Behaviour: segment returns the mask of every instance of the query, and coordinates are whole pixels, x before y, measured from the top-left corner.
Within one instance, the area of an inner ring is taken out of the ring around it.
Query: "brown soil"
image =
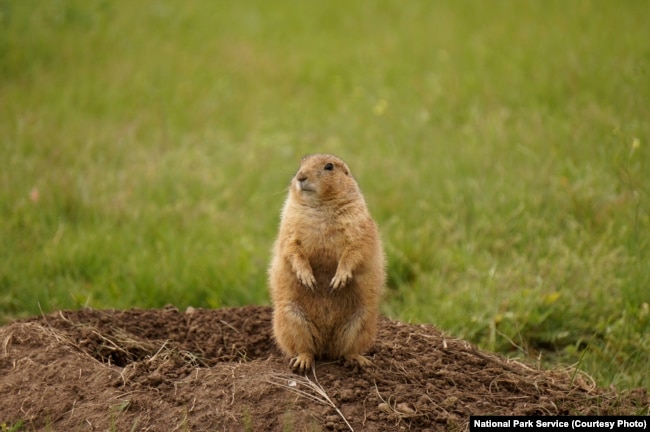
[[[597,388],[588,376],[570,369],[548,371],[478,350],[465,341],[449,338],[431,325],[414,325],[381,319],[378,342],[369,354],[376,368],[364,371],[343,362],[318,362],[315,374],[293,375],[271,339],[271,308],[253,306],[233,309],[179,311],[171,306],[163,310],[86,310],[61,312],[12,323],[0,329],[0,424],[21,424],[28,430],[85,430],[218,431],[251,430],[256,431],[301,430],[317,431],[466,430],[470,415],[499,414],[511,415],[632,414],[647,412],[650,400],[643,389],[619,394],[613,389]]]

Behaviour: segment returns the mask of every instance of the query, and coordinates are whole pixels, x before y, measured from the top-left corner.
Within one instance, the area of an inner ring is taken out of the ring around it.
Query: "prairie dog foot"
[[[372,361],[370,360],[366,357],[362,355],[358,354],[353,354],[345,356],[345,358],[348,362],[359,365],[360,367],[365,368],[372,367],[373,365]]]
[[[291,369],[295,371],[300,373],[304,373],[309,370],[313,368],[314,364],[314,355],[307,353],[302,353],[295,357],[290,360],[290,365]]]

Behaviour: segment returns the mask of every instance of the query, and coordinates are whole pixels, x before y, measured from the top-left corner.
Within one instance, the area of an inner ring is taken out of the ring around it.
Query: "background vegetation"
[[[578,363],[603,385],[650,387],[650,290],[650,9],[645,1],[374,1],[281,2],[252,1],[0,0],[0,321],[63,308],[161,307],[166,304],[213,308],[267,302],[266,269],[287,185],[303,153],[332,152],[348,161],[382,230],[389,263],[389,286],[383,311],[395,319],[431,323],[491,350],[558,363]]]

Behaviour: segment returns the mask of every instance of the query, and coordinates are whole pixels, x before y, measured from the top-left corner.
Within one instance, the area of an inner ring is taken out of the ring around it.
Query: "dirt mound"
[[[103,310],[67,311],[13,323],[0,329],[0,414],[0,421],[12,426],[21,422],[27,429],[74,430],[193,430],[332,430],[336,431],[435,430],[465,429],[471,414],[545,415],[566,414],[636,414],[648,409],[649,399],[643,390],[619,394],[610,389],[597,388],[587,375],[571,370],[547,371],[477,350],[467,342],[449,338],[431,325],[413,325],[381,319],[378,342],[369,354],[376,367],[372,370],[361,370],[343,362],[318,362],[315,375],[302,376],[291,373],[271,338],[271,308],[255,306],[235,309],[179,311],[175,309],[111,311]]]

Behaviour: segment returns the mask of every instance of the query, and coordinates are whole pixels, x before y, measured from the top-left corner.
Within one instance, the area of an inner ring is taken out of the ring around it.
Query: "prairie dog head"
[[[297,201],[307,204],[318,204],[330,201],[349,201],[361,196],[358,186],[345,162],[336,156],[325,154],[316,154],[303,157],[298,171],[292,180],[290,193]]]

